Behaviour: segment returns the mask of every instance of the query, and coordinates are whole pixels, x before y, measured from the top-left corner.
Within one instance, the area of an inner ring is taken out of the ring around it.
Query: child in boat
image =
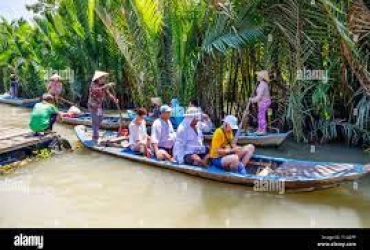
[[[62,80],[61,82],[61,77],[57,74],[53,74],[50,78],[47,86],[47,90],[49,94],[53,96],[56,102],[58,102],[59,98],[62,93],[63,89]]]
[[[53,96],[49,94],[44,94],[42,98],[44,102],[37,103],[34,107],[32,111],[29,126],[32,131],[38,133],[44,132],[48,133],[52,131],[54,123],[59,119],[61,115],[57,108],[56,108],[54,104],[55,100]]]
[[[259,84],[256,91],[256,96],[249,99],[253,103],[257,103],[258,107],[258,127],[257,134],[262,135],[267,133],[267,122],[266,118],[268,109],[270,107],[271,103],[271,99],[270,95],[269,86],[268,84],[270,80],[268,70],[265,70],[257,72],[257,79],[259,82]]]
[[[91,114],[93,135],[92,140],[97,143],[99,137],[99,129],[101,124],[103,120],[103,102],[107,94],[114,103],[118,104],[118,99],[114,96],[113,96],[109,90],[109,86],[110,87],[115,85],[113,83],[105,84],[106,78],[108,75],[108,73],[100,71],[96,71],[93,77],[92,82],[90,86],[89,93],[88,107]]]
[[[177,161],[181,164],[185,163],[186,164],[200,166],[208,166],[207,162],[209,157],[207,148],[203,142],[203,134],[201,128],[198,124],[201,116],[201,112],[195,107],[189,108],[184,116],[184,119],[177,129],[175,145],[174,146],[174,156]]]
[[[143,153],[145,156],[150,157],[151,156],[150,149],[150,138],[147,133],[146,123],[145,121],[145,117],[147,114],[147,112],[145,108],[139,108],[136,112],[136,118],[132,120],[130,124],[129,125],[129,146],[132,151],[139,152]]]
[[[216,167],[229,171],[236,172],[242,174],[246,174],[246,167],[255,150],[254,146],[250,144],[243,147],[237,146],[233,141],[234,139],[233,130],[238,129],[237,121],[236,117],[232,115],[227,115],[223,120],[223,124],[220,128],[216,129],[212,139],[211,146],[210,155],[211,163]]]

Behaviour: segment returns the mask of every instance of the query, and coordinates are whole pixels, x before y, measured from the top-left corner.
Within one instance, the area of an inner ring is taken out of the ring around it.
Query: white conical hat
[[[159,97],[154,97],[150,99],[152,100],[150,101],[154,104],[157,104],[158,106],[162,105],[162,99]]]
[[[256,74],[264,79],[265,81],[270,82],[269,72],[266,70],[263,70],[256,72]]]
[[[104,76],[110,75],[109,74],[109,73],[102,71],[97,71],[99,70],[95,71],[95,73],[92,80],[93,82],[98,79]]]
[[[56,73],[54,74],[50,77],[50,80],[61,80],[61,77],[57,74]]]

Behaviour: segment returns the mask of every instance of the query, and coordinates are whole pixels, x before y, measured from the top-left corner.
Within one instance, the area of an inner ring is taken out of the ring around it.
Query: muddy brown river
[[[289,227],[308,228],[313,227],[348,228],[370,227],[370,176],[360,181],[356,191],[352,182],[337,188],[315,192],[279,194],[259,192],[254,192],[252,188],[215,182],[179,173],[128,161],[90,151],[80,147],[71,127],[57,124],[55,130],[70,141],[76,149],[73,153],[66,153],[55,155],[51,158],[31,163],[6,176],[0,176],[0,227],[78,227],[110,227],[114,228],[179,227],[226,227],[262,228]],[[364,154],[360,149],[352,148],[342,145],[316,146],[316,153],[310,153],[310,146],[288,142],[280,148],[264,150],[258,149],[258,153],[312,160],[356,162],[361,163],[370,162],[370,157]],[[15,108],[5,105],[0,105],[0,127],[12,127],[27,128],[30,110]]]

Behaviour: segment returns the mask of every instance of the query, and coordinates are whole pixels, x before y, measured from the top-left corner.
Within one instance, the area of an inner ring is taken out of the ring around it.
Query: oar
[[[240,135],[242,126],[244,121],[246,117],[249,113],[250,103],[251,105],[251,100],[249,99],[247,104],[246,109],[243,113],[243,115],[237,131],[233,141],[236,145],[238,140],[238,139]]]
[[[118,138],[120,135],[120,131],[121,133],[123,119],[121,109],[119,103],[116,103],[116,107],[119,113],[120,118],[119,123],[119,128],[117,136]],[[112,89],[113,94],[116,98],[117,96],[114,89],[112,88]]]
[[[248,101],[245,111],[244,110],[243,115],[240,123],[236,134],[233,141],[236,145],[237,143],[237,142],[241,132],[240,131],[242,127],[243,123],[245,119],[249,114],[249,110],[251,102],[251,100],[249,97]],[[256,86],[258,86],[257,84],[253,89],[251,93],[252,93],[252,96],[255,91]]]
[[[72,102],[61,97],[59,97],[60,100],[72,106],[76,106],[76,104]],[[79,108],[83,111],[85,112],[88,110],[84,108],[78,105],[77,104],[78,108]]]

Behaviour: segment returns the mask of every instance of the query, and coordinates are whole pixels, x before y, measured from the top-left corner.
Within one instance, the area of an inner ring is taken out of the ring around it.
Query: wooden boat
[[[0,128],[0,167],[6,165],[22,160],[27,157],[32,155],[33,151],[43,149],[49,147],[58,137],[56,133],[51,133],[43,136],[39,135],[34,135],[34,133],[30,131],[25,129],[5,128]]]
[[[41,101],[41,99],[39,98],[28,99],[14,98],[9,97],[11,96],[5,95],[0,95],[0,103],[8,104],[11,105],[19,107],[31,108],[37,103]]]
[[[259,135],[255,133],[243,133],[239,136],[238,140],[238,144],[243,145],[248,144],[252,144],[259,147],[269,147],[273,146],[277,147],[283,144],[284,142],[292,132],[293,131],[288,131],[290,132],[282,133],[268,133],[265,135]],[[204,135],[206,141],[211,141],[212,139],[213,133],[209,133]]]
[[[80,125],[91,126],[92,122],[90,113],[84,113],[84,114],[76,116],[76,117],[63,116],[60,122],[63,123],[71,125]],[[114,130],[118,130],[120,125],[119,123],[120,121],[120,117],[118,116],[109,115],[105,115],[103,119],[103,121],[100,127],[103,129]],[[122,117],[122,126],[123,128],[127,128],[129,124],[134,118],[130,116],[127,115]],[[146,122],[147,126],[151,126],[151,125],[153,121],[151,118],[146,118]]]
[[[253,187],[255,191],[268,191],[273,192],[278,190],[265,190],[262,188],[271,185],[280,185],[284,192],[289,190],[298,191],[309,191],[333,187],[337,186],[345,182],[355,181],[367,174],[370,173],[370,165],[366,165],[339,163],[314,162],[257,155],[253,156],[247,169],[248,173],[246,175],[225,171],[212,166],[205,168],[187,165],[183,165],[162,161],[158,161],[153,158],[147,158],[133,152],[126,148],[105,146],[101,146],[92,142],[91,137],[91,130],[85,126],[76,126],[75,133],[84,146],[92,150],[133,161],[164,168],[204,178],[226,183],[238,184]],[[258,174],[261,166],[265,167],[270,166],[273,172],[263,177]],[[107,131],[101,131],[101,135],[106,139],[117,137],[117,132]]]

